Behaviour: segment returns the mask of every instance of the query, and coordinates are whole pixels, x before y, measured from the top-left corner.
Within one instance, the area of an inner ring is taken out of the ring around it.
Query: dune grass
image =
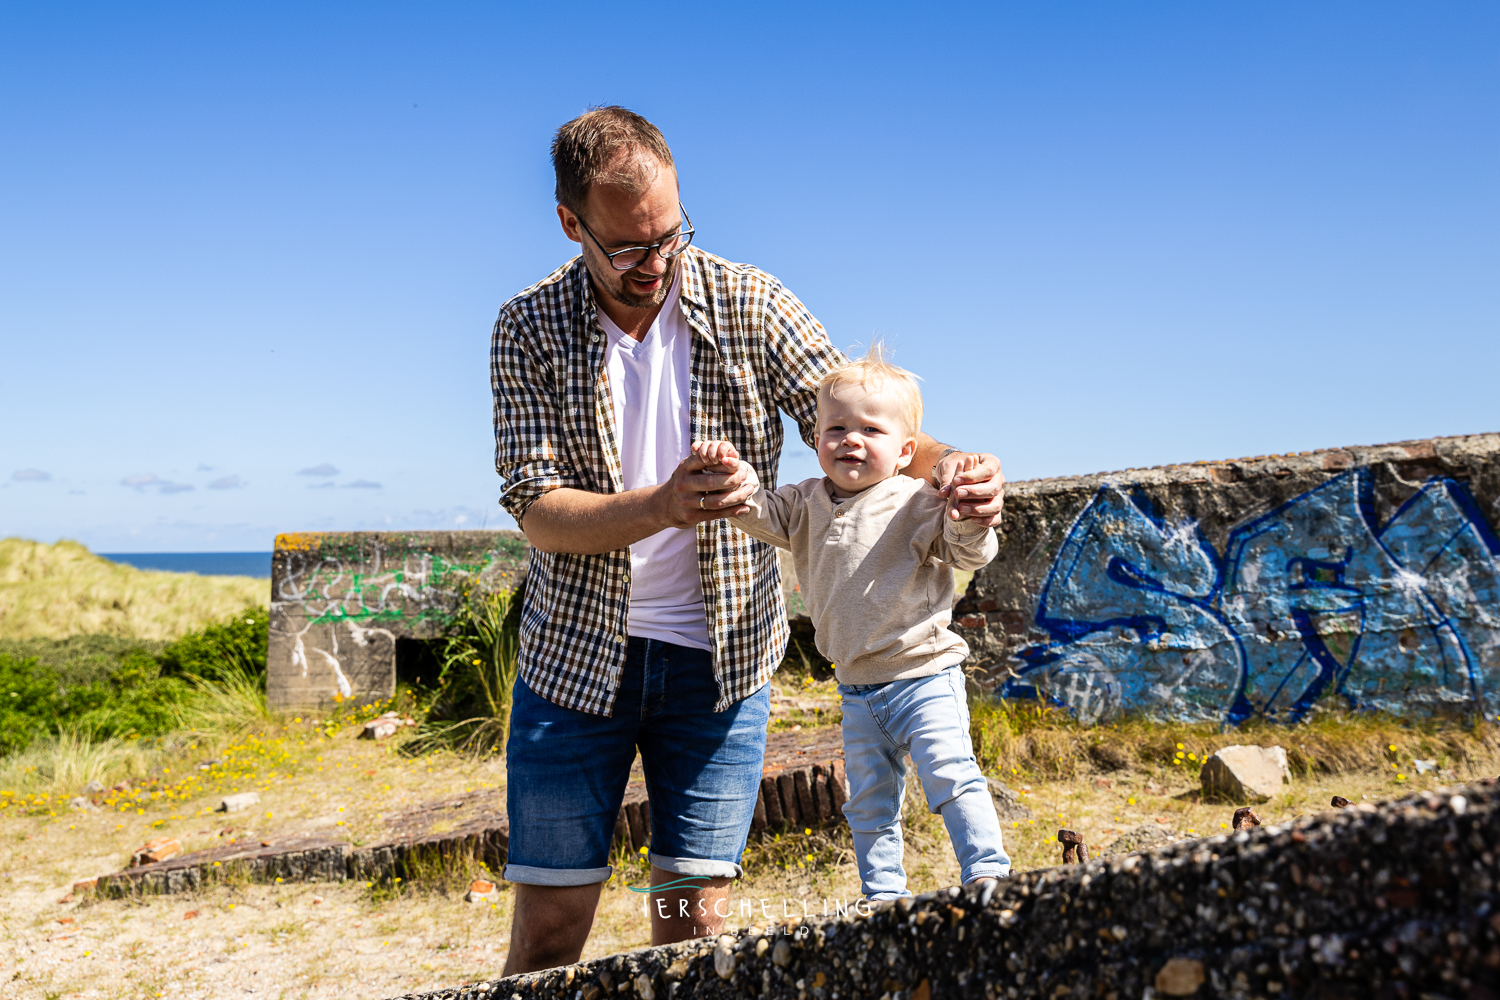
[[[0,639],[60,639],[83,634],[150,640],[171,640],[204,623],[224,617],[248,605],[263,605],[269,601],[269,582],[246,577],[226,577],[141,570],[105,560],[77,542],[63,541],[50,545],[13,537],[0,540]]]
[[[1147,772],[1180,771],[1195,778],[1204,759],[1222,747],[1239,744],[1278,745],[1286,748],[1292,772],[1301,776],[1410,771],[1415,759],[1432,760],[1442,771],[1500,773],[1500,727],[1482,722],[1450,719],[1414,720],[1325,708],[1306,723],[1290,726],[1253,721],[1230,731],[1211,723],[1189,724],[1130,718],[1111,725],[1082,726],[1065,710],[1037,702],[1002,702],[982,696],[971,703],[971,735],[981,766],[990,771],[1043,780],[1075,780],[1092,775],[1126,771]]]

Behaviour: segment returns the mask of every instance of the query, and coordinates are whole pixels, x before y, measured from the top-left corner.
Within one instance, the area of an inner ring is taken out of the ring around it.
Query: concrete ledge
[[[986,901],[973,890],[950,889],[879,907],[871,916],[751,930],[736,937],[643,950],[548,972],[416,995],[424,999],[601,1000],[605,997],[684,998],[770,997],[806,1000],[863,997],[909,1000],[955,997],[1083,997],[1111,1000],[1186,995],[1202,997],[1453,998],[1488,1000],[1500,995],[1500,862],[1500,789],[1489,781],[1385,804],[1321,813],[1286,825],[1180,843],[1163,849],[1017,875]]]

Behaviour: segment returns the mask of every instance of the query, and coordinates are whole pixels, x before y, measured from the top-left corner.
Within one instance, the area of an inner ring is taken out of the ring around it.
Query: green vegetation
[[[518,674],[519,618],[523,590],[519,587],[512,591],[471,593],[449,627],[448,635],[437,643],[439,671],[430,683],[400,692],[397,700],[408,701],[427,719],[420,738],[410,745],[410,752],[420,752],[439,744],[477,753],[494,753],[503,748],[508,732],[513,689]]]
[[[1188,724],[1130,718],[1112,725],[1084,726],[1066,710],[1035,702],[999,702],[985,696],[971,701],[971,739],[982,768],[992,773],[1044,780],[1070,780],[1092,774],[1130,771],[1152,773],[1183,772],[1195,778],[1203,760],[1221,747],[1238,744],[1281,745],[1287,749],[1290,769],[1298,776],[1399,772],[1413,759],[1435,760],[1439,769],[1450,772],[1500,768],[1500,727],[1482,722],[1465,725],[1450,719],[1414,720],[1325,708],[1308,721],[1291,727],[1256,721],[1228,731],[1212,723]]]
[[[109,636],[160,641],[174,639],[203,624],[226,617],[240,608],[268,603],[270,582],[246,577],[201,576],[196,574],[144,571],[103,559],[76,542],[64,541],[48,545],[13,537],[0,540],[0,633],[7,639],[65,639],[70,636]]]
[[[264,715],[264,682],[269,615],[264,607],[250,607],[222,621],[194,631],[171,643],[131,641],[113,637],[83,636],[62,640],[35,639],[0,643],[0,755],[15,754],[46,735],[90,742],[160,736],[176,731]]]

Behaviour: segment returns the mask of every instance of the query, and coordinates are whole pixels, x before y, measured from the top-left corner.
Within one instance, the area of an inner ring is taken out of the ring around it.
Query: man
[[[792,416],[811,445],[819,380],[844,359],[797,298],[766,273],[715,257],[695,247],[670,151],[657,128],[624,108],[604,106],[561,126],[552,146],[559,221],[582,255],[505,304],[495,325],[492,352],[497,469],[502,479],[501,500],[533,545],[521,617],[521,652],[507,752],[510,853],[504,876],[517,885],[507,975],[576,962],[593,920],[629,768],[639,747],[651,804],[651,882],[666,887],[650,901],[654,944],[718,932],[750,823],[761,773],[769,706],[767,682],[784,654],[787,632],[776,552],[730,525],[753,489],[743,469],[713,474],[689,454],[694,440],[727,439],[768,481],[778,466],[782,435],[778,408]],[[953,476],[963,456],[923,434],[910,469],[954,491],[957,516],[997,520],[1003,484],[997,459],[984,455],[974,471]]]

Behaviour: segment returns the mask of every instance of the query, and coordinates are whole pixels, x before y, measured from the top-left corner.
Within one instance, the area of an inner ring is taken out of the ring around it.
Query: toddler
[[[886,362],[878,346],[865,358],[848,363],[827,375],[819,386],[817,455],[825,476],[770,491],[759,487],[735,523],[748,534],[791,551],[820,652],[835,664],[843,712],[842,731],[850,796],[842,809],[851,826],[863,891],[871,901],[907,896],[900,820],[909,752],[931,810],[943,816],[966,882],[1008,876],[1010,867],[993,802],[972,750],[962,661],[969,651],[963,639],[948,629],[954,594],[953,570],[981,568],[996,556],[997,542],[992,529],[948,517],[948,505],[930,482],[900,474],[914,457],[923,404],[915,376]],[[727,442],[699,442],[693,451],[712,465],[735,469],[739,456]]]

